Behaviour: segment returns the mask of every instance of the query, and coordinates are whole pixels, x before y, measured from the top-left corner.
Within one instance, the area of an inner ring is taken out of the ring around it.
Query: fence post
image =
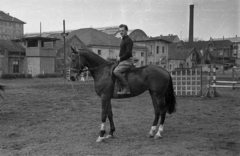
[[[234,82],[234,74],[235,70],[234,72],[234,67],[232,67],[232,79]]]
[[[208,65],[209,69],[207,77],[207,84],[208,82],[207,87],[207,91],[204,96],[206,98],[211,98],[210,91],[211,86],[210,88],[211,82],[210,78],[211,76],[211,65]]]
[[[69,81],[71,81],[70,76],[70,69],[67,70],[66,79]]]
[[[217,66],[213,65],[213,97],[221,97],[221,96],[216,90],[216,86],[215,88],[216,84],[216,67]]]

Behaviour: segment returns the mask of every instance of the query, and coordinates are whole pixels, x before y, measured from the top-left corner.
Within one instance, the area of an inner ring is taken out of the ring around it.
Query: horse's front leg
[[[115,130],[115,128],[113,120],[113,116],[111,102],[109,105],[108,113],[108,117],[110,124],[110,131],[108,135],[107,134],[106,138],[112,138],[114,135],[113,134]]]
[[[103,96],[101,96],[102,106],[102,112],[101,119],[102,123],[101,124],[101,128],[99,136],[97,140],[96,141],[96,142],[100,142],[104,141],[105,137],[104,136],[106,132],[105,127],[106,120],[108,115],[108,113],[110,102],[110,98]]]

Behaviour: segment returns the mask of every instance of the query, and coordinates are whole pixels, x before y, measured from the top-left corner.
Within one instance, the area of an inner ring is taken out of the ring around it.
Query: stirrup
[[[117,94],[121,95],[130,94],[130,92],[117,92]]]
[[[128,89],[123,89],[119,92],[117,92],[117,94],[122,95],[126,94],[130,94],[130,90]]]

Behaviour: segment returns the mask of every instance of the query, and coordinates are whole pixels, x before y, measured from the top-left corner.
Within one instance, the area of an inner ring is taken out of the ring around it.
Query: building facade
[[[168,57],[168,44],[172,42],[170,42],[162,39],[145,39],[147,40],[142,40],[134,41],[134,45],[135,44],[142,47],[146,47],[147,49],[146,56],[145,58],[146,64],[151,64],[161,66],[165,68],[168,68],[168,62],[166,61]]]
[[[26,23],[14,17],[13,17],[6,13],[2,11],[0,11],[0,39],[6,40],[10,40],[15,39],[22,38],[24,34],[24,24],[26,24]]]
[[[176,69],[189,68],[193,68],[201,64],[201,57],[195,48],[190,48],[184,47],[183,42],[178,42],[180,43],[173,43],[169,45],[169,54],[168,58],[169,64],[169,71],[172,71]]]
[[[50,38],[37,36],[35,37],[26,37],[20,40],[24,41],[23,42],[25,46],[26,52],[26,72],[31,74],[34,76],[38,75],[39,74],[51,73],[55,73],[55,65],[56,51],[56,47],[55,49],[56,44],[55,43],[57,39],[53,38]]]
[[[0,74],[17,73],[25,73],[26,62],[25,55],[25,48],[13,41],[3,40],[0,39]]]

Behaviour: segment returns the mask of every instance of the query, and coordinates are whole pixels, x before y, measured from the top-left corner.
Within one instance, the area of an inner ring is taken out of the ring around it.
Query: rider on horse
[[[121,83],[123,86],[123,88],[121,92],[118,92],[118,94],[130,94],[130,90],[129,85],[123,74],[123,72],[124,72],[133,66],[133,62],[132,53],[133,43],[130,37],[127,35],[128,29],[127,25],[125,25],[121,24],[119,27],[120,33],[122,37],[122,41],[120,45],[120,50],[118,58],[117,56],[117,61],[119,62],[118,66],[113,70],[114,74]]]

